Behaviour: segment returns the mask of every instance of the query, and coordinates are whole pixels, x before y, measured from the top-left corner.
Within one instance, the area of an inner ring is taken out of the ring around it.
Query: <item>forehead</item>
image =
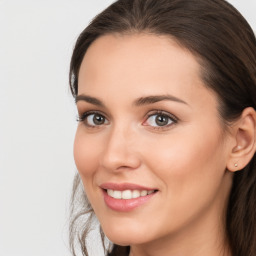
[[[120,92],[120,97],[126,93],[135,97],[141,96],[141,94],[172,94],[188,101],[193,100],[192,98],[196,96],[197,98],[203,96],[208,93],[212,97],[212,92],[206,89],[200,76],[201,68],[194,55],[179,45],[171,37],[146,34],[132,34],[128,35],[113,34],[100,37],[90,46],[86,53],[80,68],[78,83],[78,94],[84,93],[96,96],[111,94]]]

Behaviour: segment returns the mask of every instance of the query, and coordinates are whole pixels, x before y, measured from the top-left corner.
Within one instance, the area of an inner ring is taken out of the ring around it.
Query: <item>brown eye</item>
[[[102,115],[98,113],[91,113],[86,116],[85,121],[88,126],[98,126],[106,124],[107,122],[106,118]]]
[[[104,124],[105,120],[106,119],[102,116],[98,114],[95,114],[93,117],[93,121],[95,125],[100,125]]]

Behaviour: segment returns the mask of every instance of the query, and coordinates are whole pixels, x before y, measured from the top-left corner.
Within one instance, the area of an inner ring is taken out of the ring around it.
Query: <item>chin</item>
[[[127,246],[133,244],[142,244],[148,242],[149,238],[144,235],[148,233],[142,230],[144,229],[138,230],[138,227],[134,228],[129,228],[113,226],[110,228],[103,229],[103,230],[105,234],[112,243],[123,246]]]
[[[129,246],[133,244],[133,245],[136,244],[142,244],[147,242],[143,240],[142,240],[138,237],[133,235],[129,236],[130,235],[126,236],[116,236],[112,234],[108,235],[107,234],[107,238],[113,243],[121,246]]]

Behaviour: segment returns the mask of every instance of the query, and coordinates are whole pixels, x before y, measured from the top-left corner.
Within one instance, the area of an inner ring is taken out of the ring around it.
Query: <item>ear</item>
[[[250,161],[253,157],[256,151],[256,111],[251,107],[244,109],[244,110],[239,118],[231,128],[232,132],[232,139],[234,142],[230,152],[229,158],[227,164],[227,169],[232,172],[234,172],[243,169]]]

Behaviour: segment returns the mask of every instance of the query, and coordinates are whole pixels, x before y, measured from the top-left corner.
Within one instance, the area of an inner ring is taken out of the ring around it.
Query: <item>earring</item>
[[[238,164],[236,163],[233,165],[236,167],[238,167]]]

